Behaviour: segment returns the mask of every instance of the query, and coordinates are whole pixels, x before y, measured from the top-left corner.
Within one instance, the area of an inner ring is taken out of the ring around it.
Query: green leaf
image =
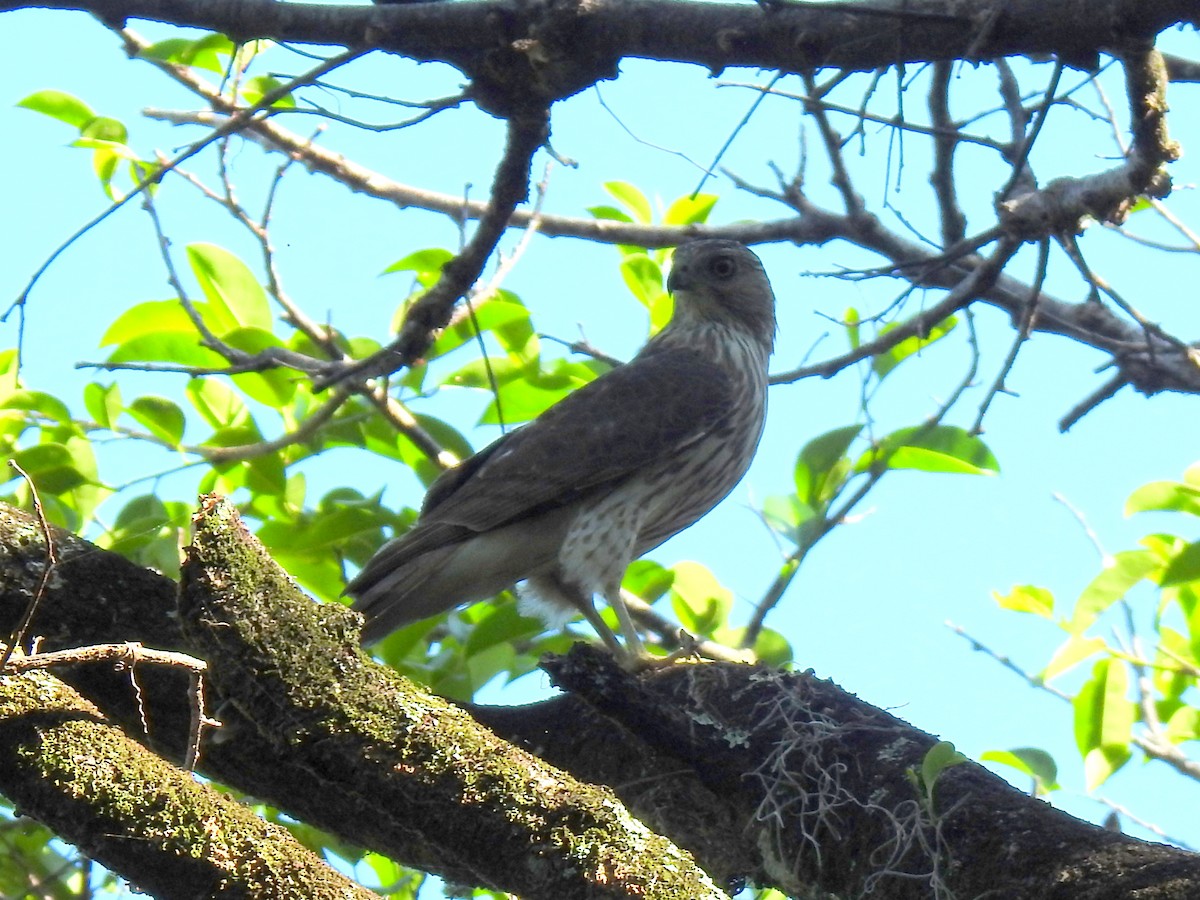
[[[174,578],[180,568],[180,547],[186,533],[192,510],[185,504],[177,502],[165,504],[155,496],[147,494],[132,499],[119,511],[112,529],[101,540],[102,545],[117,551],[141,565],[151,567]]]
[[[247,424],[248,412],[246,405],[238,394],[226,384],[214,378],[196,378],[190,380],[185,390],[186,395],[196,409],[213,429]]]
[[[107,144],[126,145],[128,137],[128,131],[122,122],[113,118],[102,116],[95,116],[83,125],[80,131],[81,140],[75,141],[75,146],[96,148],[100,143]]]
[[[211,244],[198,243],[187,246],[187,256],[197,279],[212,308],[214,329],[220,337],[238,327],[257,328],[269,333],[272,329],[273,323],[266,294],[249,268],[237,257],[223,248]]]
[[[83,101],[73,95],[53,89],[45,89],[29,95],[17,102],[16,106],[41,113],[81,129],[96,116],[95,112]]]
[[[1072,633],[1080,633],[1089,627],[1104,610],[1123,597],[1136,584],[1157,568],[1158,564],[1151,552],[1144,550],[1118,552],[1084,590],[1076,602],[1068,628]]]
[[[61,424],[66,424],[71,422],[70,412],[65,404],[56,397],[45,392],[26,390],[18,390],[9,395],[0,406],[0,408],[25,410],[38,413],[48,419]]]
[[[767,497],[762,506],[762,513],[767,524],[774,530],[798,546],[804,543],[804,526],[817,516],[817,512],[810,506],[802,501],[795,495],[775,496]]]
[[[1146,511],[1178,511],[1200,516],[1200,486],[1167,481],[1157,481],[1141,486],[1131,494],[1126,502],[1124,511],[1126,515]]]
[[[768,666],[781,667],[787,665],[793,661],[794,657],[792,647],[786,638],[780,633],[768,628],[762,628],[759,632],[752,649],[757,659]]]
[[[879,466],[894,470],[906,469],[931,472],[990,475],[999,471],[999,465],[991,451],[980,438],[956,426],[944,425],[901,428],[882,439],[878,447],[864,453],[855,465],[859,472]]]
[[[1055,652],[1046,667],[1038,676],[1041,681],[1047,682],[1073,668],[1080,663],[1098,653],[1106,650],[1106,643],[1100,638],[1072,634]]]
[[[861,344],[861,329],[860,325],[861,321],[859,312],[855,308],[851,307],[846,309],[842,319],[846,330],[849,345],[852,350],[857,350]]]
[[[96,383],[90,383],[84,387],[84,404],[89,414],[97,424],[104,428],[111,428],[123,409],[119,386],[115,383],[106,386]]]
[[[1030,585],[1015,586],[1006,596],[996,592],[992,593],[993,598],[1002,608],[1014,611],[1032,613],[1046,619],[1053,619],[1054,599],[1052,593],[1047,589]]]
[[[1169,740],[1176,743],[1200,739],[1200,710],[1192,706],[1181,706],[1170,717],[1166,723],[1166,734]]]
[[[598,219],[618,221],[632,223],[633,219],[626,213],[614,207],[606,205],[599,205],[586,208],[588,212]]]
[[[123,342],[109,355],[107,362],[111,364],[130,362],[166,362],[178,365],[208,368],[218,368],[226,365],[226,361],[218,354],[201,345],[199,337],[194,331],[190,334],[176,331],[165,331],[140,336]]]
[[[480,419],[480,424],[513,424],[532,420],[567,395],[595,378],[600,370],[608,367],[593,361],[579,362],[557,359],[546,369],[531,371],[526,367],[521,378],[508,377],[517,370],[506,365],[506,360],[500,360],[495,372],[499,385],[499,404],[494,399]],[[472,386],[489,387],[481,362],[477,360],[451,377],[457,383],[464,383],[468,374],[474,372],[476,379]]]
[[[653,603],[665,594],[674,583],[675,573],[651,560],[642,559],[634,562],[627,569],[622,585],[625,589],[648,603]]]
[[[64,444],[53,442],[47,442],[17,451],[13,458],[29,475],[40,492],[52,494],[63,494],[88,482],[88,478],[81,472],[75,454]]]
[[[214,484],[221,492],[230,493],[240,487],[246,487],[253,493],[264,493],[274,495],[285,493],[287,486],[286,470],[281,454],[276,452],[234,462],[214,464],[213,468],[219,473],[220,477]],[[262,436],[254,425],[218,429],[204,442],[207,447],[237,447],[262,442]]]
[[[199,68],[219,74],[224,75],[227,69],[226,60],[234,54],[234,46],[230,40],[222,34],[212,33],[197,39],[175,38],[158,42],[143,50],[139,55],[146,58]]]
[[[652,307],[665,292],[663,276],[658,263],[646,254],[633,254],[623,258],[620,265],[621,274],[625,284],[642,305],[648,309]]]
[[[173,447],[177,447],[182,439],[185,427],[185,418],[181,409],[169,399],[158,396],[142,396],[133,400],[127,408],[129,414],[158,438]]]
[[[649,225],[652,221],[652,211],[650,203],[643,193],[636,187],[629,182],[611,181],[602,185],[607,192],[632,213],[635,221]]]
[[[483,615],[471,630],[464,645],[467,654],[472,655],[488,649],[498,644],[511,645],[526,641],[545,630],[543,622],[539,618],[521,615],[516,603],[509,602],[482,607]]]
[[[680,226],[694,224],[701,224],[706,222],[719,197],[714,194],[683,195],[673,202],[667,210],[663,219],[663,224]]]
[[[145,335],[171,331],[189,334],[193,341],[198,340],[197,330],[179,300],[141,302],[122,313],[106,330],[99,343],[100,347],[123,343]],[[202,316],[205,306],[198,310]]]
[[[1081,754],[1084,758],[1088,790],[1093,790],[1124,764],[1131,756],[1129,745],[1136,716],[1135,706],[1128,698],[1128,675],[1123,663],[1109,659],[1102,659],[1095,664],[1092,677],[1081,689],[1073,701],[1075,716],[1075,738]]]
[[[264,97],[272,92],[284,87],[285,83],[272,75],[258,75],[247,80],[242,89],[242,94],[247,104],[252,106],[258,104]],[[297,106],[295,100],[290,92],[277,98],[270,106],[276,109],[293,109]]]
[[[1174,557],[1163,572],[1160,583],[1161,587],[1170,587],[1180,585],[1188,582],[1200,580],[1200,542],[1186,544]]]
[[[522,353],[534,335],[528,310],[520,300],[504,291],[476,306],[473,315],[465,316],[443,331],[425,355],[425,359],[430,360],[441,357],[475,338],[477,332],[494,332],[508,353]]]
[[[385,268],[381,274],[389,274],[399,272],[415,272],[419,284],[426,288],[431,287],[438,279],[445,264],[454,258],[450,251],[443,248],[429,248],[413,252]]]
[[[720,584],[710,570],[698,563],[686,561],[671,567],[675,577],[671,587],[672,607],[681,624],[687,631],[696,636],[707,636],[724,624],[732,607],[732,593]]]
[[[921,772],[922,781],[926,786],[931,800],[934,786],[942,772],[951,767],[967,761],[967,757],[957,750],[952,742],[945,741],[939,741],[928,750],[922,759]]]
[[[793,473],[797,496],[815,508],[822,507],[836,494],[841,485],[841,477],[830,480],[829,475],[844,458],[850,446],[862,429],[863,425],[852,425],[836,428],[810,440],[801,450]]]
[[[1008,766],[1034,778],[1038,795],[1062,788],[1057,781],[1057,767],[1052,755],[1039,748],[1018,748],[1008,751],[985,751],[980,760],[993,762]]]
[[[232,376],[233,383],[249,397],[272,408],[279,409],[291,402],[294,397],[301,374],[296,370],[285,368],[275,368],[257,372],[240,373]],[[282,343],[272,332],[255,327],[238,327],[224,335],[223,340],[231,346],[251,355],[257,354],[269,348],[281,347]]]
[[[871,364],[877,376],[882,379],[904,360],[945,336],[956,327],[957,320],[952,316],[934,325],[926,337],[911,336],[901,341],[889,350],[874,357]],[[881,337],[899,325],[891,324],[880,329],[879,336]]]

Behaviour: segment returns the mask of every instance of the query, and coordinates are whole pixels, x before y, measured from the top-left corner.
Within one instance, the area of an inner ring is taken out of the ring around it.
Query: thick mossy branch
[[[768,667],[717,663],[675,666],[649,679],[630,679],[602,652],[579,645],[568,656],[543,664],[555,680],[640,737],[646,744],[692,768],[708,787],[744,812],[741,827],[758,845],[770,881],[788,893],[808,895],[815,889],[853,897],[876,891],[896,900],[945,896],[1051,900],[1200,896],[1200,857],[1170,847],[1147,843],[1082,822],[1018,791],[973,762],[945,768],[925,795],[910,779],[937,739],[807,673],[790,675]]]
[[[277,743],[278,754],[304,759],[308,768],[328,775],[330,788],[346,794],[375,824],[378,849],[413,860],[412,846],[423,847],[416,860],[430,867],[474,871],[478,882],[529,897],[595,897],[700,898],[724,896],[690,857],[628,815],[607,789],[582,784],[485,730],[461,709],[371,662],[357,647],[356,616],[343,608],[313,605],[244,528],[230,504],[208,498],[195,520],[195,535],[182,576],[180,615],[192,647],[209,661],[213,682],[262,736]]]
[[[55,535],[63,567],[52,580],[36,631],[82,643],[128,639],[208,657],[219,692],[234,702],[220,706],[226,740],[205,745],[201,770],[307,822],[467,883],[512,885],[527,897],[718,896],[686,857],[629,817],[607,791],[581,784],[512,745],[516,744],[583,780],[611,785],[642,820],[687,848],[723,883],[746,879],[797,894],[816,889],[852,895],[871,888],[892,898],[929,897],[935,883],[966,897],[994,891],[1012,898],[1161,898],[1200,895],[1200,865],[1197,856],[1098,830],[1019,793],[970,763],[942,771],[926,803],[905,774],[918,766],[935,739],[813,677],[738,665],[683,665],[636,679],[618,670],[603,653],[583,651],[546,666],[577,695],[526,708],[473,709],[473,714],[513,743],[505,743],[454,707],[363,658],[354,645],[354,616],[338,607],[320,607],[300,595],[223,506],[210,503],[202,514],[189,572],[186,642],[172,613],[173,583],[65,534]],[[0,506],[0,627],[17,619],[45,555],[37,525],[21,512]],[[153,743],[182,748],[189,715],[185,680],[139,669]],[[127,678],[99,666],[78,666],[62,672],[137,740],[145,742]]]
[[[105,719],[94,706],[48,672],[34,671],[19,675],[0,676],[0,790],[22,814],[36,819],[106,867],[129,878],[136,888],[159,898],[231,897],[276,900],[287,898],[368,898],[374,895],[335,872],[282,828],[259,819],[246,807],[206,786],[132,740]]]

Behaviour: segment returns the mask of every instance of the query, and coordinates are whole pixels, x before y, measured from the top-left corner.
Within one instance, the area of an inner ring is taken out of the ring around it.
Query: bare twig
[[[46,557],[36,590],[27,604],[20,620],[10,635],[3,654],[0,658],[0,672],[4,671],[17,648],[22,645],[35,612],[46,591],[50,579],[58,563],[56,546],[35,485],[32,479],[15,459],[10,459],[8,465],[21,476],[27,484],[46,548]]]
[[[239,109],[211,133],[135,184],[132,190],[101,213],[79,228],[49,256],[35,272],[17,298],[0,318],[2,323],[15,308],[23,308],[36,284],[55,261],[80,238],[128,203],[145,192],[149,187],[160,182],[167,173],[215,142],[244,127],[260,112],[269,111],[273,104],[297,88],[361,55],[363,51],[355,50],[341,53],[307,73],[263,95],[258,102],[248,107]]]
[[[457,301],[476,280],[508,224],[514,210],[528,196],[530,168],[533,156],[548,137],[548,111],[509,119],[505,151],[495,175],[487,210],[462,252],[444,266],[437,283],[410,307],[399,335],[391,344],[366,359],[314,380],[314,390],[321,390],[346,379],[360,379],[389,374],[416,361],[429,346],[435,332],[446,324]]]

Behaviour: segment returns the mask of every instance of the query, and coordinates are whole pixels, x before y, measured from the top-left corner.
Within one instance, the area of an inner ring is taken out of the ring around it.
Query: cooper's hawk
[[[523,594],[556,607],[580,611],[619,659],[634,664],[645,651],[619,592],[627,564],[699,519],[726,496],[747,470],[761,435],[765,412],[768,361],[775,335],[774,296],[760,260],[740,243],[724,240],[698,240],[678,247],[667,283],[676,303],[673,318],[633,359],[574,392],[532,422],[505,435],[440,478],[430,488],[414,528],[382,547],[345,589],[367,620],[362,639],[369,643],[402,626],[461,604],[485,599],[524,579]],[[626,641],[624,649],[592,605],[597,592],[615,609]]]

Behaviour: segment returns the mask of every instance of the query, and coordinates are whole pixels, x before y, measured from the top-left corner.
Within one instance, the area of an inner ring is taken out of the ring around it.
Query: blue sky
[[[998,397],[987,418],[985,436],[1003,468],[996,478],[899,473],[886,479],[854,521],[813,552],[770,625],[789,637],[800,668],[808,668],[976,756],[987,750],[1039,745],[1055,755],[1065,789],[1053,802],[1096,821],[1107,809],[1082,795],[1083,781],[1066,705],[1031,689],[947,629],[947,619],[1032,671],[1043,666],[1061,633],[997,607],[990,595],[1020,583],[1042,584],[1068,605],[1100,568],[1096,550],[1056,493],[1082,512],[1110,552],[1130,547],[1147,530],[1184,527],[1165,517],[1122,518],[1124,497],[1145,481],[1177,478],[1200,454],[1195,398],[1167,394],[1147,399],[1127,390],[1060,435],[1057,420],[1108,376],[1092,372],[1104,358],[1065,340],[1040,335],[1023,350],[1008,383],[1017,396]],[[199,135],[195,129],[173,131],[139,117],[143,106],[192,109],[190,97],[147,66],[126,61],[106,29],[81,14],[23,11],[4,15],[8,51],[0,60],[0,163],[6,173],[4,236],[0,246],[0,301],[7,305],[47,254],[106,203],[68,127],[12,105],[42,87],[65,90],[131,126],[131,145],[171,153]],[[703,69],[629,61],[621,78],[555,107],[553,145],[579,166],[552,168],[546,210],[581,217],[587,206],[608,202],[601,183],[628,180],[666,203],[694,189],[700,173],[680,153],[706,164],[745,112],[754,96],[743,88],[716,88]],[[288,288],[314,317],[382,338],[406,283],[377,273],[413,249],[457,244],[457,228],[439,216],[365,201],[320,177],[295,171],[284,183],[274,233]],[[170,297],[147,218],[133,203],[65,253],[31,295],[25,339],[27,384],[74,399],[94,374],[75,370],[76,361],[102,358],[97,338],[117,313],[137,301]],[[814,379],[773,389],[764,447],[747,478],[715,514],[653,554],[660,563],[700,559],[734,592],[743,618],[773,579],[780,552],[750,506],[789,489],[795,450],[809,438],[857,420],[858,380],[849,372],[829,381]],[[645,336],[645,315],[617,275],[617,250],[571,239],[538,237],[506,284],[531,307],[538,330],[572,340],[580,332],[613,356],[630,356]],[[503,135],[499,123],[468,106],[406,131],[374,134],[333,126],[322,142],[402,182],[483,198]],[[822,248],[759,247],[776,289],[781,322],[775,372],[839,352],[845,343],[829,320],[852,304],[865,311],[885,308],[898,286],[806,275],[876,262],[855,248],[832,243]],[[1159,259],[1095,228],[1083,245],[1103,274],[1148,314],[1186,340],[1200,333],[1195,257]],[[933,410],[967,368],[967,347],[954,339],[889,378],[875,403],[881,431],[916,423]],[[1099,791],[1181,839],[1200,846],[1194,813],[1200,788],[1156,764],[1130,766]],[[768,159],[790,174],[800,151],[801,120],[796,103],[769,97],[724,162],[751,182],[773,185]],[[885,165],[886,133],[868,133],[867,158],[847,149],[870,205],[889,198],[920,228],[934,221],[919,142],[907,142],[900,191],[895,191],[897,158]],[[167,185],[159,202],[176,245],[211,240],[255,260],[254,248],[214,209],[181,185]],[[1058,134],[1066,142],[1038,150],[1034,162],[1041,179],[1108,168],[1114,148],[1103,124],[1070,120]],[[344,79],[410,99],[448,94],[461,79],[450,69],[380,57],[362,62]],[[335,454],[309,472],[313,485],[353,484],[367,494],[385,483],[396,506],[420,501],[414,482]],[[720,177],[705,187],[721,195],[712,221],[784,217],[786,209],[741,193]],[[1002,314],[980,309],[981,383],[990,384],[1013,337]],[[975,230],[985,227],[995,173],[968,151],[964,164],[979,167],[965,198]],[[250,146],[235,145],[231,160],[246,198],[262,192],[255,180],[278,164]],[[469,429],[487,397],[469,394],[428,409]],[[123,392],[179,392],[181,380],[123,374]],[[1077,298],[1076,282],[1060,257],[1051,269],[1047,289]],[[1197,144],[1200,117],[1176,115],[1171,125],[1187,151]],[[808,128],[812,190],[828,205],[815,134]],[[956,76],[967,90],[986,90],[990,73],[964,67]],[[149,461],[109,448],[114,471],[135,472]],[[1179,186],[1197,181],[1194,155],[1186,155],[1172,172]],[[546,692],[545,680],[536,675],[498,700]],[[276,50],[272,70],[295,75],[304,61]],[[1171,205],[1196,222],[1197,199],[1186,189]],[[190,499],[186,477],[162,484],[173,499]],[[1175,88],[1176,108],[1195,102],[1195,86]],[[765,75],[730,71],[723,80],[766,82]],[[976,408],[968,403],[953,421],[968,426]],[[298,117],[286,125],[304,133],[317,121]],[[1120,79],[1109,78],[1110,99],[1120,107]],[[17,337],[11,321],[2,332],[5,347]],[[924,113],[920,90],[904,101]],[[135,22],[147,35],[167,32]],[[1029,272],[1029,253],[1014,274]]]

